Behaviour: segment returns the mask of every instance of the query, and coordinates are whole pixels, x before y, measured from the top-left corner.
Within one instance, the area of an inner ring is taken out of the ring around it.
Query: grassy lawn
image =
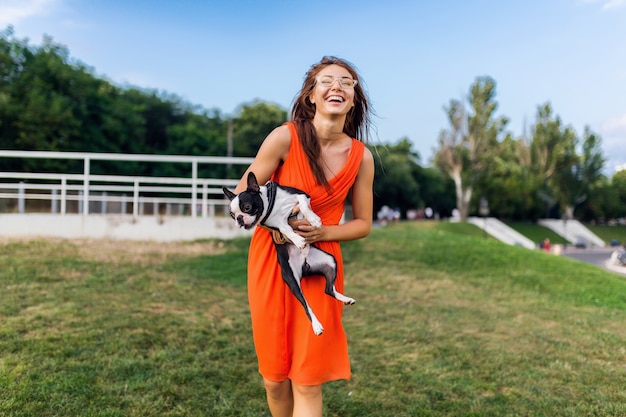
[[[374,230],[368,239],[343,244],[347,275],[345,293],[359,301],[344,311],[353,368],[352,380],[325,384],[325,416],[625,416],[626,406],[626,278],[566,258],[506,245],[483,237],[481,231],[471,225],[430,222],[399,223]],[[247,239],[167,244],[101,241],[17,240],[0,242],[0,416],[84,416],[268,416],[251,338],[245,284]]]
[[[516,222],[508,221],[506,224],[537,244],[545,238],[549,238],[552,244],[565,244],[569,242],[551,230],[536,223],[526,222]],[[618,241],[622,244],[626,244],[626,226],[593,225],[588,223],[583,224],[591,231],[603,240],[608,246],[614,240]]]
[[[620,244],[626,244],[626,226],[620,225],[616,226],[600,225],[595,225],[585,224],[592,232],[602,239],[608,244],[610,244],[612,240],[616,240],[620,242]]]
[[[568,242],[562,237],[550,229],[536,223],[526,222],[511,222],[507,221],[506,224],[510,227],[531,240],[537,245],[546,238],[550,239],[551,244],[567,244]]]

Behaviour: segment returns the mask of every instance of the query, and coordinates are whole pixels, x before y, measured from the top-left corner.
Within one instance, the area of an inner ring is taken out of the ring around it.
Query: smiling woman
[[[248,173],[254,173],[260,185],[270,180],[285,186],[296,188],[309,195],[311,208],[321,219],[321,225],[312,225],[306,220],[293,220],[290,224],[296,233],[320,250],[335,257],[337,268],[335,288],[343,293],[344,277],[340,242],[362,238],[369,234],[372,224],[373,157],[358,138],[368,138],[369,111],[367,97],[358,80],[358,74],[348,62],[334,57],[325,57],[307,72],[303,85],[293,105],[290,122],[275,129],[268,135],[235,191],[239,193],[246,188]],[[311,276],[301,281],[302,293],[324,327],[323,333],[313,332],[305,311],[285,284],[270,231],[257,227],[251,242],[248,261],[248,289],[254,340],[259,366],[266,388],[268,404],[273,416],[322,416],[322,383],[351,377],[346,336],[342,322],[343,304],[325,294],[326,279],[320,275]],[[344,204],[349,195],[352,201],[353,219],[341,224]]]

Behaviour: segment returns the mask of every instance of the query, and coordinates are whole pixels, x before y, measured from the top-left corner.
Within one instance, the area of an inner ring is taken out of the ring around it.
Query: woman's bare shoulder
[[[291,138],[291,133],[290,128],[286,125],[282,125],[275,128],[266,138],[263,145],[271,148],[273,152],[276,152],[282,155],[286,155],[289,150]]]
[[[362,159],[362,165],[364,164],[369,165],[374,163],[374,158],[372,153],[368,147],[366,145],[364,148]]]

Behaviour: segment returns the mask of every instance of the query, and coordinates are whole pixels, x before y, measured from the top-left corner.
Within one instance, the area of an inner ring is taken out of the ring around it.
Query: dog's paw
[[[322,226],[322,222],[320,218],[317,216],[312,216],[312,217],[308,219],[312,227],[318,228]]]
[[[335,298],[341,302],[345,305],[352,305],[356,303],[356,302],[357,301],[352,298],[346,296],[336,291],[335,292]]]
[[[323,333],[324,329],[320,322],[315,322],[317,323],[312,323],[313,330],[315,335],[319,336],[320,335]]]

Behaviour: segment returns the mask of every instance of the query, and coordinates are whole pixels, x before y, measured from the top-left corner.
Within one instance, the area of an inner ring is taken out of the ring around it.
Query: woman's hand
[[[301,236],[305,239],[308,244],[324,240],[325,233],[326,229],[324,225],[317,227],[312,226],[309,221],[303,218],[298,218],[299,209],[296,205],[292,214],[293,214],[288,220],[289,224],[296,233]]]
[[[324,225],[317,227],[312,226],[306,219],[296,220],[296,228],[294,229],[296,233],[305,238],[306,242],[310,244],[316,242],[326,240],[324,239],[326,228]]]

